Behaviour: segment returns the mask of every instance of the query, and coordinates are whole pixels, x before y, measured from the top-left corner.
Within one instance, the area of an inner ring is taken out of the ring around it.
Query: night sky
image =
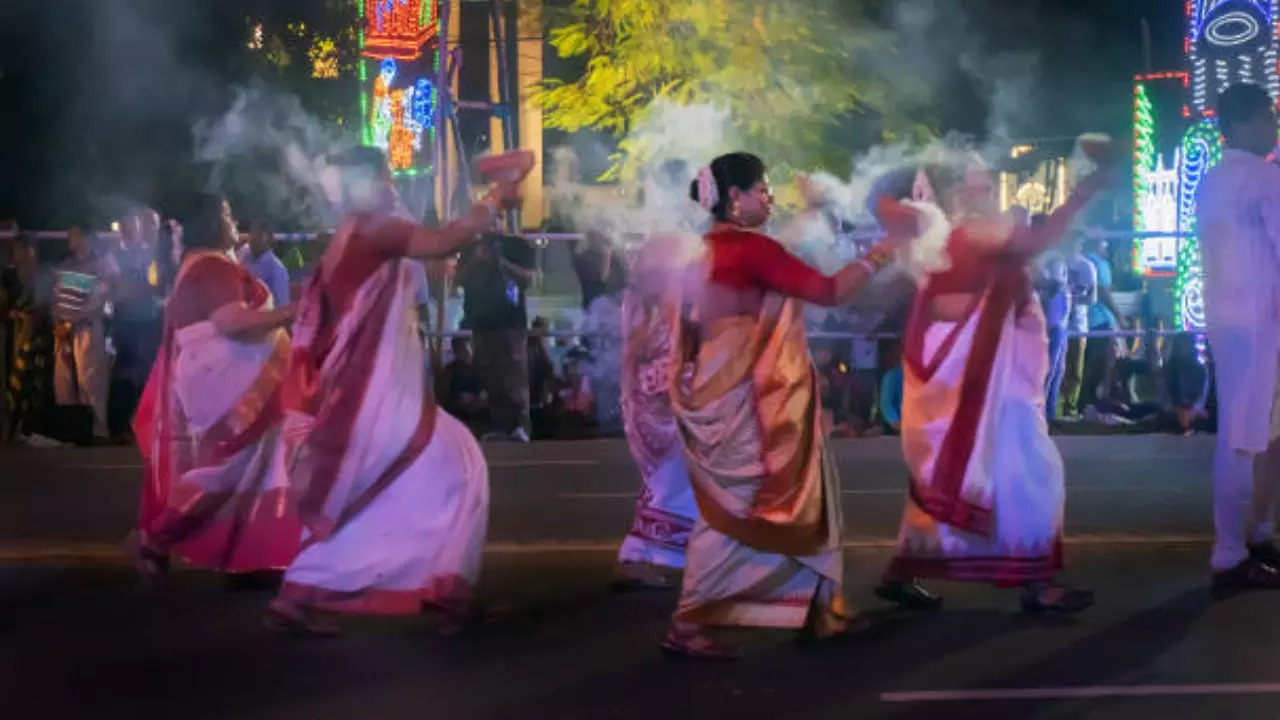
[[[229,83],[241,79],[226,60],[228,48],[242,41],[234,24],[210,10],[217,0],[3,0],[0,11],[0,217],[16,216],[25,227],[58,227],[74,221],[103,221],[103,196],[120,193],[165,206],[176,186],[190,185],[191,126],[194,120],[225,108]],[[963,11],[982,58],[999,58],[1002,72],[1025,61],[1034,80],[1030,94],[1014,114],[1010,131],[1020,137],[1073,136],[1090,130],[1128,135],[1133,74],[1144,69],[1140,27],[1144,16],[1151,26],[1153,70],[1179,69],[1184,7],[1182,0],[954,0],[937,5]],[[983,134],[991,111],[989,93],[957,64],[943,76],[936,93],[940,128]],[[147,22],[138,28],[113,18],[144,14]]]

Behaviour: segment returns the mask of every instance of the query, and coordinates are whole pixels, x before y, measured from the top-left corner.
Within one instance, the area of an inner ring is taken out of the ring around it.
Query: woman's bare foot
[[[741,653],[739,649],[711,638],[698,625],[673,622],[661,645],[662,651],[669,656],[705,660],[731,660],[741,658]]]
[[[315,609],[276,599],[269,604],[264,622],[268,628],[278,632],[311,637],[330,637],[340,634],[340,629],[337,624],[326,618]]]

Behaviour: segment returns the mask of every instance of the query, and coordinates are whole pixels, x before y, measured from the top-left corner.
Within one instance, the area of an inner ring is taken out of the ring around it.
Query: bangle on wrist
[[[878,271],[878,266],[864,258],[863,258],[856,261],[856,265],[864,270],[867,275],[875,275]]]

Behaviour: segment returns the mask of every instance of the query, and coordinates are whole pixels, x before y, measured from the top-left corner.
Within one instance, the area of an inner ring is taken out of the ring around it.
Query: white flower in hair
[[[697,175],[698,191],[698,202],[705,210],[710,211],[719,203],[719,198],[717,186],[713,173],[710,166],[704,166],[699,171]]]

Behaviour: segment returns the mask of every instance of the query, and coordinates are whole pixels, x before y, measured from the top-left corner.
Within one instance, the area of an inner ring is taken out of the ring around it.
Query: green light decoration
[[[360,91],[360,99],[359,103],[361,123],[361,142],[365,145],[372,145],[372,130],[369,123],[368,93],[367,62],[362,55],[365,45],[363,22],[365,15],[365,0],[355,0],[358,16],[362,22],[358,29],[357,35],[358,39],[358,52],[356,61]]]
[[[1206,172],[1222,160],[1222,139],[1215,119],[1207,118],[1191,126],[1183,136],[1182,147],[1182,161],[1179,180],[1179,228],[1183,238],[1178,250],[1177,277],[1174,290],[1179,310],[1176,319],[1179,329],[1193,330],[1205,327],[1201,271],[1201,261],[1196,224],[1196,192]]]
[[[1147,229],[1142,207],[1142,201],[1149,191],[1148,182],[1149,173],[1153,171],[1156,163],[1154,106],[1149,97],[1144,83],[1136,83],[1134,89],[1134,121],[1133,209],[1133,230],[1142,231]],[[1141,262],[1141,243],[1133,243],[1133,271],[1141,273],[1143,269]]]

